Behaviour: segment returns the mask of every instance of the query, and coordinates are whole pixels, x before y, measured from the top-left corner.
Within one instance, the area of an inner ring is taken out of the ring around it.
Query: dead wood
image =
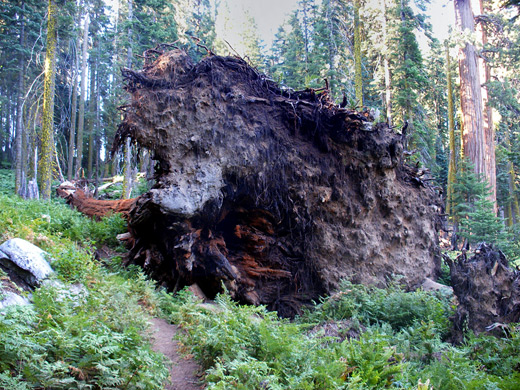
[[[138,198],[129,215],[129,225],[136,239],[128,261],[141,265],[157,280],[172,289],[196,283],[210,299],[224,286],[240,302],[267,305],[283,314],[294,314],[300,305],[336,288],[340,279],[383,285],[395,275],[404,275],[403,281],[409,288],[420,285],[426,277],[435,279],[440,266],[437,239],[441,209],[438,195],[417,169],[403,165],[402,137],[384,124],[373,125],[370,113],[345,109],[332,102],[328,89],[295,91],[283,89],[239,58],[210,56],[195,64],[180,49],[166,53],[140,71],[124,69],[123,74],[132,98],[115,138],[114,149],[128,136],[154,153],[156,183],[152,190]]]
[[[471,257],[464,253],[457,257],[455,261],[448,260],[454,293],[459,301],[454,321],[456,333],[456,339],[461,340],[465,329],[473,330],[477,334],[489,331],[496,335],[503,336],[502,324],[520,321],[520,272],[509,267],[508,262],[504,254],[490,245],[484,243],[479,245]]]
[[[99,218],[115,213],[119,213],[123,215],[124,219],[128,217],[130,211],[134,206],[138,198],[121,200],[98,200],[86,195],[84,190],[75,186],[67,182],[61,185],[56,189],[57,195],[65,199],[67,203],[82,213],[90,217]]]

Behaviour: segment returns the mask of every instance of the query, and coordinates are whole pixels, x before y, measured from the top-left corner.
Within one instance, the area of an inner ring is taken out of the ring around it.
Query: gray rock
[[[421,288],[425,291],[441,291],[447,294],[452,295],[453,295],[453,288],[436,282],[429,278],[426,278],[421,285]]]
[[[0,297],[3,297],[0,301],[0,309],[2,309],[8,306],[17,305],[29,305],[30,303],[28,299],[12,292],[8,291],[2,291],[4,292],[0,292]]]
[[[85,286],[79,283],[71,284],[66,284],[58,280],[53,279],[43,281],[43,286],[48,287],[55,289],[57,293],[56,302],[62,302],[65,300],[70,300],[74,303],[74,307],[85,303],[88,296],[88,291]]]
[[[34,287],[38,285],[51,274],[54,272],[46,259],[50,256],[44,251],[36,246],[20,238],[13,238],[0,245],[0,267],[5,270],[13,281],[22,287]]]

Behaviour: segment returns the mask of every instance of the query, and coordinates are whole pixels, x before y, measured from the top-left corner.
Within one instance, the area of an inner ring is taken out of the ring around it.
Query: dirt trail
[[[153,336],[153,349],[157,352],[164,354],[172,363],[170,370],[171,383],[165,384],[165,390],[201,390],[200,380],[196,375],[200,368],[192,359],[185,359],[177,352],[178,348],[178,342],[173,339],[178,329],[176,326],[169,323],[165,319],[151,318]]]

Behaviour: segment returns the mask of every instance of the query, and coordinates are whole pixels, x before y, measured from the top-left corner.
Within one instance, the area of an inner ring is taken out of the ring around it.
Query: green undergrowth
[[[448,342],[453,304],[448,296],[421,291],[406,293],[395,283],[385,290],[344,282],[337,293],[318,302],[293,320],[282,319],[262,307],[243,306],[233,302],[227,294],[219,295],[213,305],[203,304],[186,290],[174,295],[157,290],[138,267],[122,267],[115,235],[124,231],[124,221],[115,215],[95,222],[72,210],[58,199],[47,202],[20,200],[3,187],[4,174],[0,169],[0,241],[15,237],[27,239],[48,252],[52,266],[56,271],[54,282],[43,286],[32,293],[33,305],[0,309],[0,389],[161,389],[168,374],[164,358],[151,350],[147,330],[149,316],[164,316],[180,326],[179,340],[182,350],[199,360],[205,372],[206,389],[276,390],[281,389],[416,389],[420,390],[463,389],[518,389],[520,381],[520,331],[511,324],[501,338],[467,335],[462,345],[454,346]],[[94,260],[95,247],[108,246],[116,256],[102,262]],[[73,284],[78,286],[75,292],[65,293]]]
[[[214,306],[202,305],[187,290],[168,300],[163,300],[163,308],[185,331],[180,339],[187,351],[199,359],[207,373],[208,389],[407,389],[518,389],[520,382],[520,332],[511,325],[509,337],[500,338],[468,336],[463,345],[454,346],[447,342],[450,326],[448,319],[453,309],[449,298],[440,294],[421,291],[406,293],[395,285],[387,289],[371,288],[344,282],[339,292],[315,305],[293,321],[283,319],[261,307],[242,306],[234,302],[225,294],[218,296]],[[429,381],[430,387],[418,384]]]
[[[136,268],[122,269],[117,258],[104,264],[95,260],[93,254],[96,246],[107,246],[117,253],[118,248],[115,235],[124,231],[124,222],[119,216],[112,216],[96,222],[84,217],[59,201],[25,201],[12,195],[0,195],[0,241],[15,237],[24,238],[50,253],[49,261],[56,272],[51,281],[32,292],[32,305],[8,307],[0,310],[0,389],[162,389],[169,372],[163,356],[152,351],[148,336],[149,316],[159,314],[159,298],[154,285]]]

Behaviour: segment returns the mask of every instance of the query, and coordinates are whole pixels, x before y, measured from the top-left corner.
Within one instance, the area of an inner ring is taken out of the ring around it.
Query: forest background
[[[519,94],[520,29],[517,2],[455,0],[456,26],[442,42],[435,38],[427,14],[427,2],[405,0],[353,1],[331,0],[300,0],[268,44],[262,41],[253,15],[244,7],[237,8],[242,14],[237,20],[236,3],[229,0],[117,0],[110,2],[95,0],[66,1],[62,0],[3,0],[0,7],[0,164],[16,171],[16,191],[24,196],[34,196],[35,177],[43,198],[50,198],[52,180],[84,178],[97,187],[104,178],[120,175],[124,178],[119,197],[130,197],[147,188],[146,180],[139,190],[136,184],[137,171],[150,173],[153,168],[149,151],[139,149],[128,141],[124,150],[110,158],[111,144],[128,98],[121,75],[122,67],[138,69],[154,58],[149,50],[159,45],[173,45],[185,49],[195,61],[208,54],[204,47],[219,55],[239,55],[286,88],[323,88],[327,81],[333,98],[352,109],[369,109],[378,121],[385,121],[397,131],[406,133],[408,162],[430,171],[432,181],[442,194],[455,235],[450,245],[457,249],[482,241],[495,242],[513,259],[519,259],[518,229],[520,217],[518,179],[520,160],[519,116],[520,111]]]

